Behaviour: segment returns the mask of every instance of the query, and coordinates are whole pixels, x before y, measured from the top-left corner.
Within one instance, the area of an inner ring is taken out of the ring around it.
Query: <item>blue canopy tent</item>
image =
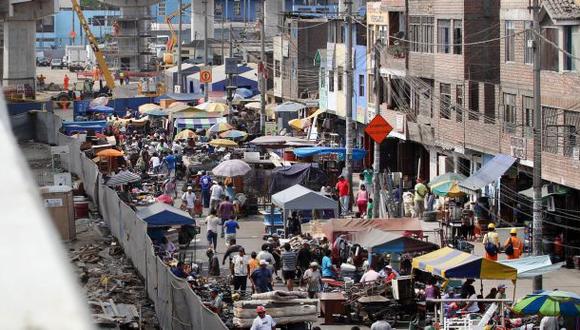
[[[137,211],[137,216],[146,222],[149,227],[164,227],[171,226],[190,225],[194,225],[194,221],[188,213],[167,204],[158,202]]]
[[[342,156],[343,160],[346,153],[346,148],[315,147],[303,147],[301,148],[296,148],[293,150],[295,155],[299,158],[309,157],[311,156],[329,154],[336,153]],[[366,155],[366,150],[362,149],[358,149],[354,148],[352,157],[354,161],[363,160]]]
[[[99,106],[91,107],[86,111],[89,113],[94,113],[113,114],[114,112],[114,108],[108,106],[102,105],[97,105]]]

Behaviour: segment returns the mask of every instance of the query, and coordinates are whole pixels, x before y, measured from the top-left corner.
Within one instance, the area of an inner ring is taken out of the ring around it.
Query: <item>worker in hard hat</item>
[[[510,232],[510,236],[504,244],[504,250],[509,260],[510,259],[519,259],[522,254],[524,248],[523,243],[517,236],[517,228],[511,228]]]
[[[485,258],[489,260],[498,261],[498,254],[500,250],[499,236],[495,230],[495,224],[491,222],[488,226],[488,232],[484,235],[483,239],[483,243],[485,251]]]

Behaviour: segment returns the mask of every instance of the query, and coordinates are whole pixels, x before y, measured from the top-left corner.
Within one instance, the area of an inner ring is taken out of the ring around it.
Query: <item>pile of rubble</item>
[[[68,244],[71,263],[75,266],[80,282],[84,289],[94,322],[100,326],[127,329],[146,329],[159,328],[153,304],[147,297],[144,283],[124,253],[122,249],[110,234],[102,220],[81,219],[77,221],[77,240]]]

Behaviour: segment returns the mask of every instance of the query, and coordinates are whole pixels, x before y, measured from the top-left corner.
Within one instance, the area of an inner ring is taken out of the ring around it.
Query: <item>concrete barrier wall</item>
[[[160,324],[163,329],[228,329],[219,317],[204,306],[201,300],[190,288],[185,280],[175,277],[168,267],[155,255],[152,242],[147,234],[147,224],[137,216],[135,212],[120,199],[115,191],[104,184],[96,164],[81,152],[79,141],[55,131],[55,139],[58,145],[69,145],[72,157],[63,164],[67,169],[78,176],[83,181],[86,193],[96,202],[103,217],[109,226],[112,233],[117,239],[135,267],[144,279],[148,296],[154,302],[157,315]],[[44,123],[37,125],[43,129],[49,129],[51,122],[56,124],[55,118],[49,118],[52,114],[46,116],[38,117]],[[39,133],[38,137],[49,139],[51,134],[47,133]]]

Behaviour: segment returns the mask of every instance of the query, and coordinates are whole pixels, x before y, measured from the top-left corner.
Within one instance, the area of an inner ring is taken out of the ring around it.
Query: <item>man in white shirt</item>
[[[224,193],[223,187],[223,183],[222,182],[216,183],[218,182],[214,182],[210,189],[210,194],[211,192],[210,199],[210,205],[211,209],[217,209],[218,206]]]
[[[234,271],[234,277],[233,281],[234,287],[234,291],[238,291],[245,292],[247,287],[247,277],[249,273],[249,257],[245,253],[244,248],[240,249],[238,254],[233,257],[232,260]]]
[[[254,320],[250,329],[251,330],[274,330],[276,326],[276,323],[271,316],[266,314],[266,310],[264,306],[258,306],[256,310],[256,311],[258,315]]]
[[[217,248],[217,243],[218,227],[220,223],[220,219],[217,216],[216,210],[212,209],[206,219],[207,229],[207,237],[209,244],[210,248],[213,243],[214,250],[218,249]]]
[[[183,203],[185,203],[187,211],[192,217],[193,219],[195,202],[196,198],[195,193],[193,193],[193,189],[191,185],[187,187],[187,192],[184,193],[181,198]]]
[[[379,273],[374,270],[374,266],[370,265],[368,271],[364,273],[360,280],[360,283],[369,282],[373,282],[379,279],[380,277]]]
[[[150,159],[151,164],[151,168],[152,168],[154,173],[157,173],[161,164],[160,158],[158,157],[157,153],[154,153],[152,157]]]

